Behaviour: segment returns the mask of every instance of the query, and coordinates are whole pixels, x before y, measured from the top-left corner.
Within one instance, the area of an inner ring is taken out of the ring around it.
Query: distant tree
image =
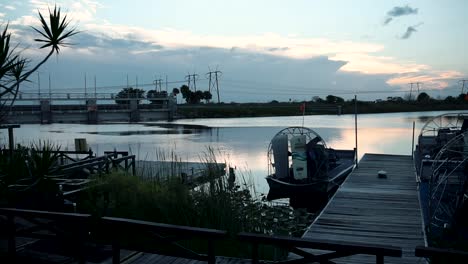
[[[457,101],[461,103],[466,103],[468,100],[468,94],[461,94],[457,97]]]
[[[280,103],[276,100],[273,100],[269,103],[273,104],[277,104]]]
[[[344,99],[343,98],[332,95],[328,95],[325,100],[326,100],[326,102],[331,104],[344,103]]]
[[[313,96],[312,99],[312,101],[318,103],[322,103],[326,101],[324,100],[318,96]]]
[[[180,89],[183,98],[185,99],[187,103],[192,104],[196,104],[200,103],[201,100],[206,100],[206,102],[207,102],[212,99],[212,94],[208,91],[203,91],[199,90],[194,92],[191,91],[187,85],[182,85]]]
[[[455,97],[451,96],[447,96],[444,100],[445,103],[455,103],[457,100]]]
[[[191,102],[192,92],[191,92],[189,87],[186,85],[182,85],[180,88],[180,93],[182,94],[182,98],[186,100],[187,103],[190,103]]]
[[[206,102],[207,103],[212,99],[212,95],[211,92],[207,91],[204,91],[203,94],[203,98]]]
[[[139,98],[139,100],[137,100],[137,104],[139,104],[142,98],[143,100],[145,92],[145,91],[141,89],[130,87],[125,87],[127,88],[123,88],[116,96],[115,102],[118,104],[129,104],[130,102],[130,100],[128,99]]]
[[[168,96],[166,91],[163,91],[151,90],[147,92],[146,98],[149,100],[151,104],[161,104],[164,102],[161,100],[157,100],[155,99],[160,99],[167,98],[167,96]]]
[[[177,96],[180,92],[178,88],[173,88],[172,93],[174,96]]]
[[[200,102],[203,98],[203,92],[200,90],[194,92],[193,93],[192,91],[190,103],[195,104],[201,103]]]
[[[431,98],[427,93],[423,92],[419,94],[416,100],[417,100],[418,103],[428,103],[431,99]]]

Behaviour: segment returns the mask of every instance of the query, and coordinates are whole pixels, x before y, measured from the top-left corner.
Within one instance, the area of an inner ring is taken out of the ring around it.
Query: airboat
[[[428,120],[421,130],[418,140],[418,144],[414,153],[415,166],[419,185],[419,193],[425,228],[427,234],[431,240],[439,238],[445,239],[447,234],[462,230],[466,230],[466,223],[468,216],[468,113],[451,113],[437,116]]]
[[[355,149],[351,150],[336,150],[328,147],[322,137],[313,130],[305,127],[289,127],[280,131],[274,136],[269,145],[268,152],[268,176],[266,177],[269,187],[269,192],[267,196],[267,200],[274,200],[284,198],[289,198],[291,207],[314,208],[328,200],[330,194],[334,193],[347,176],[353,169],[355,165],[355,157],[356,153]]]

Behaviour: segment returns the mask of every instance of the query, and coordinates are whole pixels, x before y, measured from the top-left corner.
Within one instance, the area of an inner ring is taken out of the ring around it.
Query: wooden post
[[[384,256],[382,255],[376,255],[376,263],[379,264],[384,264]]]
[[[357,95],[355,95],[355,148],[356,150],[355,157],[356,155],[355,160],[356,158],[355,163],[357,169],[358,167],[358,146],[357,125]]]
[[[115,240],[112,244],[112,263],[115,264],[120,264],[120,247],[119,242]],[[114,239],[116,239],[115,237]]]
[[[8,131],[9,145],[10,159],[13,155],[14,147],[14,142],[13,127],[8,127]]]
[[[252,264],[259,264],[259,258],[258,251],[259,247],[258,243],[254,242],[252,245]]]
[[[215,264],[216,262],[216,257],[214,251],[214,244],[213,240],[208,240],[208,263],[211,264]]]
[[[14,216],[13,214],[9,214],[7,215],[8,227],[8,257],[11,263],[15,263],[16,247],[15,235],[16,229],[14,221]]]
[[[413,125],[412,136],[412,145],[411,154],[413,160],[414,158],[414,142],[415,126],[415,121],[413,121]]]

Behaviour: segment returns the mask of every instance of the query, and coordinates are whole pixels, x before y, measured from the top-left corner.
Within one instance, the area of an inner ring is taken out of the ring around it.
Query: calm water
[[[289,126],[300,126],[302,122],[302,116],[288,117],[241,118],[219,119],[186,119],[168,123],[122,124],[110,124],[94,125],[74,124],[22,125],[19,129],[15,129],[15,141],[25,145],[42,140],[48,140],[61,146],[61,149],[74,150],[74,138],[86,138],[89,146],[96,152],[100,154],[108,150],[128,150],[142,160],[155,160],[163,154],[175,153],[184,161],[200,161],[211,147],[218,155],[218,161],[226,161],[237,168],[237,173],[251,178],[260,192],[266,192],[268,188],[264,179],[267,173],[267,148],[272,137],[280,130]],[[412,146],[412,123],[416,122],[415,138],[427,119],[445,112],[425,112],[358,115],[358,153],[361,158],[364,153],[377,153],[410,155]],[[340,149],[352,149],[355,145],[354,122],[354,115],[325,115],[321,116],[305,116],[304,125],[313,129],[323,137],[329,147]],[[0,131],[0,146],[6,145],[8,141],[6,131]]]

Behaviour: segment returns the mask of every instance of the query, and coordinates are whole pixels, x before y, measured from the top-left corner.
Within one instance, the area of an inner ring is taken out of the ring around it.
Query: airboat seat
[[[288,135],[278,135],[273,138],[271,142],[271,146],[273,151],[274,164],[273,165],[275,169],[275,173],[277,178],[289,178],[289,160],[288,156],[290,152],[288,150]]]
[[[309,141],[306,147],[307,151],[307,159],[309,179],[316,180],[322,175],[326,175],[326,173],[320,173],[322,172],[326,172],[328,164],[328,155],[324,146],[317,143],[321,140],[315,141],[316,137],[314,140]]]

